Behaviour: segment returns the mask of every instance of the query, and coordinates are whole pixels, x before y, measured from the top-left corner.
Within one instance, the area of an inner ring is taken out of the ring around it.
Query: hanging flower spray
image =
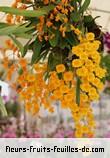
[[[54,112],[54,108],[53,104],[56,100],[60,102],[61,107],[70,111],[74,121],[75,127],[75,137],[93,137],[95,128],[96,127],[92,108],[91,107],[91,102],[99,99],[99,94],[103,89],[104,84],[103,84],[102,80],[105,76],[106,71],[101,65],[101,57],[100,48],[101,44],[100,40],[100,36],[98,36],[91,30],[90,32],[90,25],[96,25],[94,20],[91,15],[85,14],[87,10],[91,0],[85,0],[83,4],[80,0],[43,0],[39,1],[33,0],[15,0],[11,7],[0,7],[0,11],[7,13],[6,18],[6,23],[0,23],[0,35],[7,35],[12,39],[6,41],[6,48],[4,49],[9,49],[13,50],[13,54],[17,57],[17,62],[8,63],[8,59],[5,52],[4,59],[3,63],[6,69],[7,66],[7,74],[8,80],[11,80],[14,72],[17,71],[19,75],[16,77],[16,81],[12,86],[18,87],[17,90],[19,94],[20,99],[25,102],[25,107],[28,112],[34,115],[40,111],[41,105],[50,112]],[[25,56],[30,49],[32,53],[31,63],[26,60]],[[25,38],[27,42],[24,46],[21,42],[20,42],[19,38]]]

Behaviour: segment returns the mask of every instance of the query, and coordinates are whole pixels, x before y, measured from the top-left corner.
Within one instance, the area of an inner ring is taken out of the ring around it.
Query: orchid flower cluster
[[[41,106],[50,112],[54,112],[54,108],[53,104],[56,100],[60,102],[62,108],[64,108],[70,111],[74,121],[75,127],[75,137],[93,137],[95,128],[96,127],[93,112],[90,103],[95,100],[99,100],[99,94],[103,89],[104,85],[102,79],[105,77],[106,71],[101,64],[101,55],[99,51],[101,44],[100,39],[92,30],[88,27],[88,23],[90,24],[95,20],[89,15],[85,15],[85,10],[86,12],[90,3],[90,0],[85,0],[83,4],[81,0],[43,0],[39,1],[23,0],[15,0],[11,7],[0,7],[0,11],[7,13],[6,19],[6,23],[1,23],[0,35],[8,35],[12,41],[8,40],[6,42],[6,46],[5,50],[9,49],[13,50],[13,54],[17,57],[17,62],[9,62],[8,58],[6,55],[6,51],[4,51],[4,59],[3,64],[7,71],[7,77],[10,81],[14,72],[18,72],[18,76],[12,86],[16,88],[20,98],[25,103],[26,111],[34,115],[39,113]],[[26,60],[25,56],[30,49],[32,53],[31,63]],[[18,38],[24,38],[28,41],[24,46]]]

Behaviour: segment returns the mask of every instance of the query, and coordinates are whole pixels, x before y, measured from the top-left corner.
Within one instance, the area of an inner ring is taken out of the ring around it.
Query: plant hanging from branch
[[[74,120],[75,128],[75,137],[93,137],[94,133],[95,126],[95,122],[93,112],[90,103],[95,100],[98,100],[100,91],[103,89],[103,84],[102,80],[106,73],[105,69],[101,67],[101,55],[99,52],[101,49],[101,32],[91,15],[85,14],[87,10],[91,0],[85,0],[82,4],[82,0],[33,0],[35,1],[27,0],[16,0],[12,5],[12,7],[0,7],[0,11],[5,12],[6,14],[6,23],[0,23],[0,35],[8,35],[12,41],[8,40],[6,42],[7,49],[12,49],[14,54],[18,56],[18,59],[16,63],[15,62],[11,63],[9,67],[8,59],[4,54],[4,66],[8,67],[7,74],[8,79],[11,80],[14,71],[17,71],[19,75],[17,76],[16,81],[13,85],[20,87],[17,89],[21,100],[23,100],[25,103],[26,110],[34,115],[39,112],[41,105],[50,112],[54,112],[54,108],[52,104],[56,100],[60,102],[62,108],[70,110]],[[32,52],[31,64],[25,58],[25,56],[30,49]],[[27,39],[27,43],[23,46],[18,37]]]

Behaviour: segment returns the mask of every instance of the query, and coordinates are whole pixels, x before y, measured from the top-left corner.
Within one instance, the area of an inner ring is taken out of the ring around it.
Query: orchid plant
[[[16,78],[16,80],[13,84],[19,94],[20,99],[24,101],[27,112],[29,112],[33,115],[38,114],[41,107],[42,106],[50,112],[54,112],[54,108],[53,103],[56,100],[60,102],[62,108],[69,109],[74,120],[75,128],[75,137],[91,137],[94,135],[95,123],[93,111],[90,105],[91,102],[99,99],[99,94],[103,89],[104,85],[102,79],[105,77],[106,71],[101,64],[102,35],[99,26],[95,23],[95,19],[88,13],[88,8],[91,1],[89,0],[81,1],[83,0],[15,0],[11,7],[4,6],[0,7],[0,11],[6,13],[6,23],[0,23],[0,36],[8,36],[11,40],[6,40],[6,46],[4,49],[4,57],[3,64],[7,72],[7,77],[10,81],[15,71],[19,74]],[[10,63],[6,54],[7,49],[13,50],[13,54],[17,57],[17,62]],[[31,62],[27,61],[25,57],[28,52],[32,53]],[[26,39],[26,43],[23,45],[20,39]]]

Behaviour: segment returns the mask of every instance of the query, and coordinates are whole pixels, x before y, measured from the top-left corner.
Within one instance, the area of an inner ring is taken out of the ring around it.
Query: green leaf
[[[78,22],[80,20],[81,16],[79,12],[73,12],[75,13],[71,13],[71,18],[73,21],[74,22]]]
[[[59,52],[52,52],[49,54],[48,61],[48,70],[50,71],[54,71],[56,69],[56,65],[63,63],[64,59],[63,56],[63,52],[62,54],[59,50]]]
[[[4,24],[6,23],[0,25],[0,33],[1,37],[3,35],[9,35],[13,34],[19,36],[19,34],[22,35],[20,34],[24,34],[28,32],[29,31],[33,30],[34,28],[34,26],[29,26],[29,23],[24,24],[20,25],[10,25],[12,26],[8,25],[6,25]]]
[[[8,35],[14,33],[14,32],[18,27],[18,25],[10,25],[12,26],[7,26],[3,28],[0,29],[0,35]]]
[[[20,38],[29,39],[33,37],[33,35],[32,34],[24,33],[16,33],[15,36]]]
[[[63,39],[61,35],[60,37],[60,40],[58,46],[62,49],[63,49],[69,46],[68,45],[68,44],[66,39],[64,37]]]
[[[54,47],[58,44],[59,40],[59,31],[58,30],[54,32],[55,36],[51,39],[49,39],[50,44],[53,48]]]
[[[19,40],[18,41],[16,37],[10,35],[9,37],[13,40],[14,43],[18,48],[20,52],[22,57],[24,57],[26,54],[29,48],[29,42],[30,40],[24,45],[23,46]]]
[[[35,28],[34,26],[29,26],[29,23],[25,23],[27,24],[20,25],[19,24],[17,29],[15,29],[14,33],[17,33],[18,34],[27,32]]]
[[[109,69],[110,69],[110,55],[107,55],[102,58],[102,62],[103,66],[104,66]]]
[[[21,43],[21,42],[18,41],[15,37],[10,35],[9,37],[13,40],[14,44],[18,47],[20,52],[21,52],[21,55],[25,54],[24,53],[24,47]]]
[[[33,32],[35,31],[35,27],[33,26],[29,26],[29,23],[25,23],[27,24],[24,24],[20,26],[16,29],[15,30],[13,33],[15,36],[20,37],[25,39],[30,38],[34,37],[33,36]]]
[[[48,49],[44,51],[44,56],[42,58],[43,62],[45,60],[49,52],[49,49]]]
[[[53,71],[55,69],[55,65],[53,53],[50,53],[48,59],[48,71]]]
[[[37,23],[39,23],[39,19],[36,17],[25,17],[25,21],[29,21],[31,25],[32,24],[34,26],[36,26]]]
[[[90,23],[94,20],[92,16],[90,15],[86,15],[88,16],[84,16],[84,23]]]
[[[80,105],[80,78],[78,76],[77,78],[76,91],[76,104]]]
[[[18,72],[19,75],[22,75],[23,74],[23,70],[22,67],[19,67]]]
[[[32,64],[36,63],[39,59],[41,51],[42,45],[42,43],[37,39],[36,39],[33,45],[33,56],[32,54],[31,64]]]
[[[23,53],[22,51],[22,56],[23,58],[26,54],[29,48],[29,42],[27,42],[24,46]]]
[[[9,24],[0,22],[0,29],[5,27],[9,26]]]
[[[48,14],[53,8],[54,10],[54,5],[48,5],[50,6],[45,6],[36,10],[23,10],[15,8],[9,7],[4,6],[0,7],[0,11],[3,12],[12,14],[21,16],[30,17],[37,17],[42,16]]]
[[[2,100],[2,97],[0,95],[0,108],[1,112],[4,117],[7,116],[7,112],[4,104]]]
[[[44,57],[45,59],[47,54],[44,50],[44,52],[40,53],[38,57],[37,58],[34,63],[31,62],[31,64],[33,64],[39,62],[40,60],[44,60]]]
[[[66,41],[70,44],[68,45],[75,46],[78,44],[78,40],[75,34],[71,32],[67,34],[67,36]]]
[[[90,4],[91,0],[85,0],[83,4],[79,10],[80,13],[84,13],[84,10],[85,12]]]

